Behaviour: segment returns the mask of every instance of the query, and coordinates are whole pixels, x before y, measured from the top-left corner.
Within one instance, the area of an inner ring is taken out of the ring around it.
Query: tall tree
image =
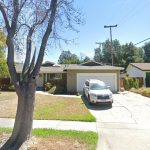
[[[150,62],[150,42],[146,43],[145,44],[143,47],[144,51],[144,61],[146,62]]]
[[[80,62],[80,61],[77,55],[73,54],[69,51],[62,51],[62,52],[59,57],[58,63],[61,64],[79,64]]]
[[[122,49],[124,64],[122,65],[126,68],[127,67],[129,63],[139,63],[144,61],[143,58],[143,50],[142,49],[135,46],[134,45],[134,44],[130,42],[131,43],[128,43],[124,45],[122,45]]]
[[[6,29],[7,33],[6,43],[8,48],[7,61],[12,83],[14,84],[18,98],[18,103],[17,110],[14,127],[11,135],[7,142],[3,145],[2,150],[18,150],[22,144],[30,135],[32,127],[33,114],[35,97],[36,83],[36,78],[39,73],[40,68],[48,41],[48,40],[53,38],[62,39],[58,36],[57,28],[62,28],[58,30],[59,32],[63,29],[70,29],[75,30],[74,23],[80,24],[81,19],[80,14],[73,6],[73,0],[8,0],[2,0],[0,3],[0,11],[2,15],[1,21]],[[19,46],[18,41],[20,42],[23,36],[26,40],[26,54],[21,75],[21,78],[18,78],[17,73],[15,66],[14,59],[14,53],[18,46]],[[32,41],[38,44],[39,49],[36,57],[36,52],[35,50],[33,56],[31,56],[32,46]]]
[[[102,49],[101,48],[98,48],[94,49],[94,60],[97,62],[103,62],[103,56]]]

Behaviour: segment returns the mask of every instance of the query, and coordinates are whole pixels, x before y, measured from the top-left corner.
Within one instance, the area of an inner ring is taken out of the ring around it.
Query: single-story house
[[[150,63],[130,63],[127,68],[126,70],[127,74],[131,77],[142,77],[143,79],[144,85],[146,85],[145,78],[146,80],[146,73],[149,72],[150,72]]]
[[[90,61],[85,63],[79,64],[64,64],[58,65],[50,63],[47,65],[49,63],[44,64],[41,66],[39,75],[37,79],[37,86],[38,88],[42,88],[45,83],[52,80],[62,80],[64,85],[64,87],[66,87],[68,93],[81,92],[82,92],[84,83],[88,79],[98,79],[103,81],[110,87],[112,91],[119,91],[120,87],[120,70],[124,69],[123,68],[114,66],[103,65],[103,64],[93,61]],[[21,65],[17,64],[16,67],[18,73],[21,73],[22,68]]]

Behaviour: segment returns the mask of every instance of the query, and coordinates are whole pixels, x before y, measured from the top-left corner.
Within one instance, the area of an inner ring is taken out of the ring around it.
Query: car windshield
[[[102,90],[107,89],[106,85],[104,84],[93,83],[92,85],[91,83],[90,89],[93,90]]]

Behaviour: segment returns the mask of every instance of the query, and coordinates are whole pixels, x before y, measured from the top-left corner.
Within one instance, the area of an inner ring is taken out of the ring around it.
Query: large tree
[[[14,84],[18,98],[18,103],[17,110],[14,127],[11,135],[7,142],[3,145],[2,150],[18,150],[25,140],[30,137],[31,129],[32,129],[33,115],[35,97],[36,83],[36,78],[39,73],[40,67],[42,63],[46,47],[49,39],[55,38],[56,39],[62,39],[58,35],[57,28],[59,32],[60,31],[64,29],[71,29],[75,30],[73,24],[74,23],[80,24],[80,14],[73,6],[73,0],[8,0],[0,0],[0,9],[2,16],[2,22],[4,26],[7,33],[6,43],[8,48],[7,61],[12,83]],[[21,77],[19,78],[16,71],[14,57],[14,52],[19,49],[21,49],[22,44],[18,43],[21,42],[22,38],[26,39],[26,46],[23,47],[26,49],[26,54],[21,75]],[[32,56],[32,41],[38,45],[39,49],[35,50]]]
[[[143,47],[144,51],[144,61],[146,62],[150,62],[150,42],[146,43],[145,44]]]
[[[72,53],[69,51],[62,51],[62,52],[59,57],[58,63],[61,64],[79,64],[80,62],[80,61],[77,55]]]
[[[140,63],[144,61],[143,58],[143,52],[142,48],[137,48],[139,47],[134,46],[134,44],[130,42],[131,43],[128,43],[124,45],[122,45],[121,50],[122,50],[124,63],[123,66],[126,68],[127,67],[129,63]]]
[[[94,49],[94,58],[93,59],[97,62],[103,62],[103,55],[102,50],[99,46],[99,48]]]

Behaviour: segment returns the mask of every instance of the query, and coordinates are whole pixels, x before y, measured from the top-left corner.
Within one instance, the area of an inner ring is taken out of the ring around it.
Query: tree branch
[[[13,0],[13,7],[14,11],[12,20],[11,27],[12,32],[11,32],[13,35],[13,37],[16,31],[18,18],[20,12],[19,5],[19,1],[17,0]]]
[[[59,0],[51,0],[50,9],[51,9],[51,13],[47,28],[43,37],[42,42],[40,48],[39,55],[38,53],[38,58],[36,64],[32,73],[32,76],[35,77],[39,72],[41,65],[42,64],[45,51],[45,50],[49,36],[52,30],[52,28],[55,18],[57,6],[57,1]]]
[[[2,2],[0,2],[0,10],[2,14],[6,25],[7,31],[11,30],[10,29],[10,25],[8,19],[8,18],[5,11],[3,5],[2,7]]]
[[[29,67],[31,56],[32,41],[31,37],[32,38],[33,31],[34,33],[34,28],[30,28],[27,38],[26,51],[26,56],[23,68],[22,74],[23,74],[24,76],[27,71]]]

